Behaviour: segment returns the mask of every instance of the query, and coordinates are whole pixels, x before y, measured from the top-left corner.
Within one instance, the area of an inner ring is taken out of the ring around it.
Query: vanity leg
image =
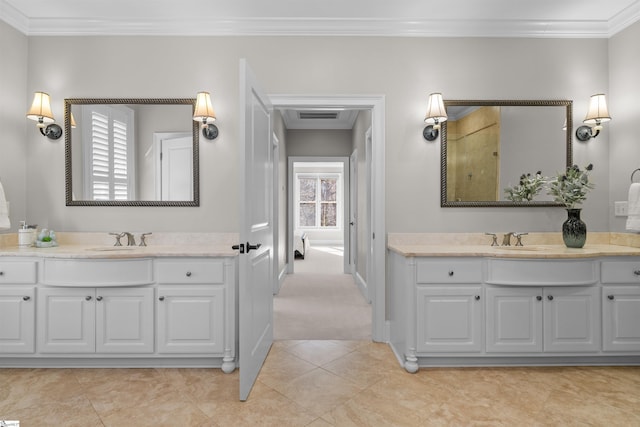
[[[418,363],[418,359],[414,348],[410,348],[408,353],[405,356],[406,361],[405,362],[404,367],[407,372],[411,373],[415,373],[417,372],[419,368]]]
[[[235,369],[236,366],[234,357],[231,354],[231,349],[225,349],[222,366],[221,367],[222,371],[227,374],[232,373]]]

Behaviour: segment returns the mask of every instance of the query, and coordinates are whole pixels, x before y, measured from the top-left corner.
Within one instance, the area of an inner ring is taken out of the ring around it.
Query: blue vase
[[[586,224],[581,220],[580,215],[581,209],[567,209],[568,219],[563,223],[562,230],[563,241],[568,248],[582,248],[586,242],[587,230]]]

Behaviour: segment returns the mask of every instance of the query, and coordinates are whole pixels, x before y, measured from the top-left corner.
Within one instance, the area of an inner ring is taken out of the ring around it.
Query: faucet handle
[[[526,232],[515,232],[513,233],[512,233],[514,237],[516,237],[517,240],[515,246],[523,246],[522,241],[522,236],[530,234]]]
[[[497,239],[497,235],[494,233],[486,233],[484,234],[492,237],[492,241],[491,246],[498,246]]]
[[[140,237],[140,242],[139,246],[147,246],[146,241],[146,236],[153,234],[151,233],[153,232],[148,232],[146,233],[142,233]]]
[[[109,235],[111,235],[115,236],[116,240],[114,246],[122,246],[121,241],[120,243],[120,238],[121,238],[125,235],[124,231],[123,233],[118,233],[110,232]]]

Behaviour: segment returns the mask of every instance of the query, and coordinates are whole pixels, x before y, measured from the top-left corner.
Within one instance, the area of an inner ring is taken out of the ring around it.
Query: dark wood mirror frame
[[[181,207],[196,207],[200,205],[199,194],[199,124],[193,120],[191,125],[193,138],[193,199],[181,201],[131,200],[124,201],[120,200],[99,201],[91,200],[74,200],[73,195],[71,121],[71,105],[96,104],[133,104],[156,105],[192,105],[192,115],[195,108],[195,98],[65,98],[64,103],[65,154],[65,188],[66,206],[133,206],[137,207],[148,206]]]
[[[543,107],[547,106],[558,107],[564,107],[566,114],[566,167],[572,166],[572,137],[573,133],[572,118],[572,100],[444,100],[445,108],[452,106],[522,106],[527,107],[536,106]],[[524,202],[502,201],[455,201],[447,200],[447,122],[445,121],[441,126],[441,207],[563,207],[564,205],[550,201],[532,201]]]

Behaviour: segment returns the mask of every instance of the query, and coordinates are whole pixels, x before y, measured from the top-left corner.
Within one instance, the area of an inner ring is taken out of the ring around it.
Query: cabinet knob
[[[614,300],[614,295],[609,295],[606,297],[610,300]]]
[[[86,296],[85,299],[87,301],[91,301],[92,299],[92,297],[90,296]]]
[[[634,275],[639,276],[640,276],[640,270],[634,270],[633,273]],[[0,271],[0,275],[2,274]]]
[[[0,276],[3,276],[4,274],[4,272],[2,271],[0,271]]]
[[[164,296],[160,296],[159,299],[159,301],[164,301],[165,299],[165,297]]]
[[[191,277],[192,273],[189,271],[186,272],[186,277]]]
[[[547,297],[549,301],[551,301],[555,298],[551,295],[548,295]]]
[[[28,301],[30,300],[30,296],[24,296],[23,299],[24,301]]]
[[[476,301],[480,300],[480,295],[475,295],[475,299]]]
[[[542,299],[542,296],[536,296],[536,300],[539,301],[543,300]]]
[[[449,271],[448,274],[451,278],[454,274],[454,271]]]
[[[103,297],[101,296],[99,296],[95,299],[98,301],[102,301]]]

